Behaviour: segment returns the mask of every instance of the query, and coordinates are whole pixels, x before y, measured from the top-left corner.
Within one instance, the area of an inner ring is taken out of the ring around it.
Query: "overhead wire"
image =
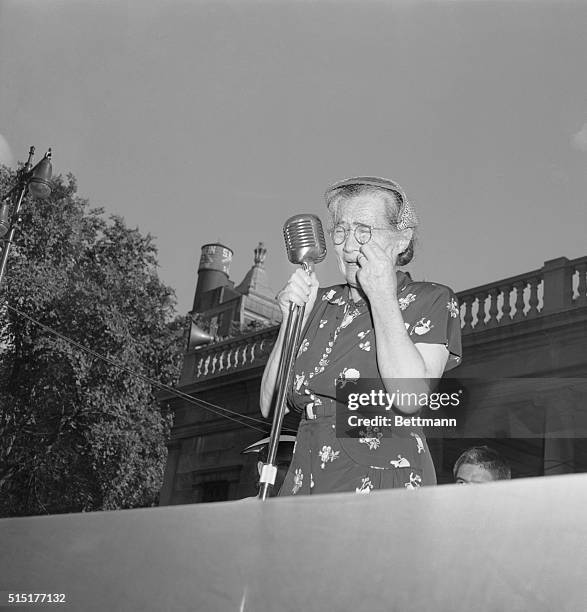
[[[42,323],[16,307],[6,304],[7,308],[44,330],[88,354],[138,378],[160,390],[168,392],[182,399],[203,409],[230,420],[244,426],[261,432],[265,434],[268,433],[269,424],[257,418],[235,412],[229,409],[189,395],[171,386],[157,381],[145,375],[135,371],[93,350],[62,334],[56,330]],[[244,422],[240,419],[247,419],[252,422],[262,424],[264,428],[258,427],[250,423]],[[294,433],[296,432],[288,428],[283,428],[283,431],[288,431]],[[228,415],[235,415],[237,418]]]

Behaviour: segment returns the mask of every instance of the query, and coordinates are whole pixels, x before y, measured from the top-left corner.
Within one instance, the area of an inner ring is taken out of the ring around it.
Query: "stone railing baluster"
[[[490,289],[488,293],[490,298],[489,305],[488,313],[489,317],[486,323],[486,327],[490,328],[494,327],[498,325],[497,316],[499,311],[498,308],[498,299],[500,292],[498,287],[493,287],[495,288]]]
[[[527,313],[527,318],[535,317],[539,314],[538,307],[539,302],[538,297],[538,287],[540,283],[540,278],[536,277],[529,278],[530,290],[529,305],[530,307]]]
[[[474,328],[476,330],[485,329],[486,306],[485,303],[488,295],[488,291],[483,291],[476,294],[476,296],[478,303],[477,321]]]
[[[464,304],[464,311],[462,329],[462,333],[468,333],[473,331],[473,327],[472,323],[473,319],[473,315],[472,310],[475,299],[474,295],[469,294],[462,297],[461,299],[461,303]]]
[[[527,281],[518,281],[513,284],[516,294],[515,311],[512,319],[514,321],[518,321],[526,317],[524,311],[525,310],[524,293],[525,288],[528,284]]]
[[[511,307],[510,298],[512,287],[511,285],[505,285],[500,288],[503,295],[502,316],[499,322],[500,325],[504,325],[510,323],[512,319],[511,314]]]

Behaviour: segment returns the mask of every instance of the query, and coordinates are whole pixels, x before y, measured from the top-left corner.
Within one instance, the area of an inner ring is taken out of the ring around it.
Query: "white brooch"
[[[390,463],[393,467],[397,468],[404,467],[410,467],[411,465],[408,460],[404,457],[401,456],[401,454],[398,454],[398,460],[391,460]]]
[[[309,345],[310,344],[308,339],[304,339],[300,346],[298,353],[298,357],[300,355],[308,349]]]
[[[369,494],[374,487],[369,478],[365,477],[366,478],[362,478],[360,487],[357,487],[355,492],[358,494]]]
[[[398,299],[400,310],[405,310],[411,302],[412,302],[416,299],[416,295],[410,293],[403,297]]]
[[[455,298],[452,298],[447,304],[447,308],[449,311],[450,315],[453,319],[458,317],[460,313],[458,305],[458,303]]]
[[[421,486],[421,482],[422,480],[421,476],[412,472],[410,474],[410,482],[405,484],[404,486],[409,489],[413,489],[418,488]]]
[[[344,387],[347,383],[356,383],[360,377],[360,372],[353,368],[345,368],[339,375],[336,381],[340,389]]]
[[[429,332],[434,325],[431,323],[430,319],[426,320],[427,319],[421,318],[415,325],[413,331],[418,335],[423,335]]]

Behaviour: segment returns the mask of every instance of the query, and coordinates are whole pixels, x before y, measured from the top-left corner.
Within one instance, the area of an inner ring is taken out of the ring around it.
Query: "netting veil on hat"
[[[325,197],[328,205],[330,201],[332,192],[343,187],[358,185],[364,185],[377,187],[383,189],[392,191],[398,195],[400,200],[400,209],[398,213],[397,230],[403,230],[409,228],[415,228],[418,224],[418,218],[413,205],[408,199],[402,187],[396,182],[392,180],[380,177],[368,177],[363,176],[344,179],[331,185],[325,193]]]

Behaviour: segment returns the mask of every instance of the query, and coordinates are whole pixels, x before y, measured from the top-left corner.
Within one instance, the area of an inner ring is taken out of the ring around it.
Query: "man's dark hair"
[[[478,446],[469,448],[462,453],[455,463],[453,469],[453,476],[455,479],[461,465],[466,464],[477,465],[490,472],[493,476],[495,480],[507,479],[511,479],[511,468],[497,451],[487,446]]]

